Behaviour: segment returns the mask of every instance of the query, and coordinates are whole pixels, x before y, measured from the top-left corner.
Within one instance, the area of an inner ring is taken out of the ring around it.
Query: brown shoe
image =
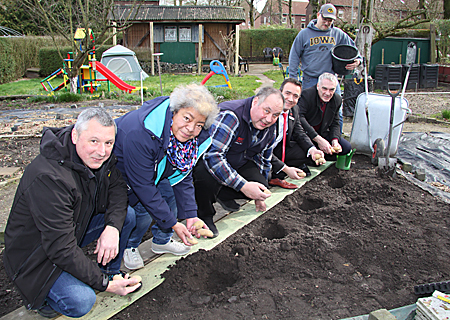
[[[278,186],[282,188],[289,189],[294,189],[298,188],[298,186],[294,184],[288,182],[284,180],[278,179],[280,178],[274,178],[276,179],[272,179],[269,181],[269,185],[274,186]]]

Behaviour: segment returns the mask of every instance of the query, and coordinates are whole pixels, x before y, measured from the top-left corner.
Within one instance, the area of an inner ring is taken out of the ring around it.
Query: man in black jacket
[[[280,86],[280,90],[284,97],[285,101],[285,105],[282,113],[275,124],[277,137],[276,144],[271,161],[272,165],[272,179],[269,180],[269,184],[292,190],[298,186],[284,180],[286,175],[293,179],[301,179],[300,173],[304,171],[307,176],[311,174],[306,164],[308,156],[314,157],[317,153],[323,158],[323,152],[317,149],[306,134],[300,122],[297,103],[300,97],[301,91],[301,84],[298,80],[291,78],[286,78]]]
[[[335,75],[328,73],[324,73],[319,77],[317,85],[304,90],[298,103],[300,119],[302,125],[306,133],[318,148],[324,152],[326,160],[336,160],[335,154],[346,154],[351,151],[351,147],[350,143],[341,137],[341,133],[339,121],[339,109],[343,99],[335,92],[338,85],[338,81]]]
[[[5,231],[5,245],[4,258],[5,270],[18,289],[28,309],[37,309],[40,314],[46,317],[53,317],[57,315],[56,311],[70,317],[80,317],[89,312],[96,299],[95,290],[125,295],[141,287],[134,279],[116,280],[112,281],[112,275],[119,273],[120,265],[127,238],[135,224],[134,215],[127,215],[127,204],[126,185],[119,171],[115,166],[116,157],[111,154],[115,139],[115,123],[109,114],[101,108],[91,108],[83,111],[79,116],[76,125],[64,128],[45,128],[40,145],[40,153],[25,170],[17,190]],[[85,255],[80,248],[97,239],[97,264]]]

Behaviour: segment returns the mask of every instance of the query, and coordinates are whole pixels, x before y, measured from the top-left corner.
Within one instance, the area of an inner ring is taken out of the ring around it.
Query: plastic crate
[[[406,89],[415,89],[419,88],[420,84],[420,69],[421,69],[419,64],[413,64],[411,67],[410,73],[408,79],[408,83]],[[404,84],[406,76],[407,73],[410,66],[408,65],[403,65],[402,76],[402,84]]]
[[[420,67],[420,80],[419,87],[422,88],[436,88],[438,85],[438,83],[439,65],[435,64],[421,64]]]
[[[387,90],[389,82],[402,82],[403,70],[403,65],[382,64],[384,65],[377,65],[375,75],[375,89]]]

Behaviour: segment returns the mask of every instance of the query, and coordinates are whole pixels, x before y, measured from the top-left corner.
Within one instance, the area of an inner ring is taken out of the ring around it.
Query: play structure
[[[95,55],[95,44],[92,50],[88,55],[88,65],[84,65],[80,68],[77,79],[77,90],[81,93],[85,91],[92,93],[97,90],[100,85],[100,82],[106,82],[108,87],[108,93],[110,90],[110,83],[113,83],[116,87],[125,92],[130,93],[140,90],[141,88],[130,85],[125,82],[112,71],[103,64],[97,61]],[[66,59],[64,61],[63,67],[57,70],[41,81],[41,84],[46,91],[57,91],[71,84],[66,70],[71,68],[74,60],[73,54],[75,53],[69,52]],[[75,33],[74,40],[80,47],[80,51],[82,51],[82,42],[86,36],[85,28],[78,28]],[[63,76],[63,83],[53,87],[50,81],[59,76]],[[95,43],[94,34],[90,28],[88,31],[91,42]]]
[[[221,75],[222,75],[226,83],[225,85],[219,85],[215,87],[227,87],[231,89],[232,89],[230,81],[227,73],[223,65],[220,61],[216,60],[212,60],[210,64],[210,68],[211,70],[205,77],[200,84],[204,85],[214,74]]]

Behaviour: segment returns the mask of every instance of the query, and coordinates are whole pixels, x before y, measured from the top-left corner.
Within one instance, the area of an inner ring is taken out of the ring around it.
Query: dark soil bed
[[[364,314],[382,308],[390,309],[415,303],[418,297],[414,293],[414,285],[439,281],[450,280],[449,247],[450,205],[432,196],[400,176],[393,178],[379,178],[368,157],[356,155],[350,171],[339,171],[333,166],[295,192],[265,214],[210,251],[201,251],[180,260],[163,275],[166,279],[161,285],[112,318],[115,319],[337,319]],[[0,317],[20,306],[20,299],[5,275],[2,263],[0,269]]]
[[[364,314],[382,308],[390,309],[415,303],[418,297],[414,293],[414,285],[450,279],[449,240],[449,205],[425,192],[401,177],[380,179],[367,157],[357,155],[350,171],[340,171],[332,167],[280,203],[265,214],[210,251],[202,251],[182,259],[163,275],[167,280],[151,292],[117,315],[112,319],[337,319]]]

